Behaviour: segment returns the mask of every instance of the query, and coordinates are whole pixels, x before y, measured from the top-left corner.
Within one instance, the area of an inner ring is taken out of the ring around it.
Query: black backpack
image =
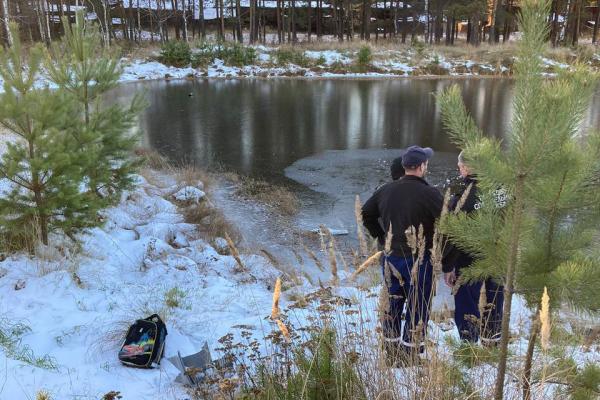
[[[118,355],[120,361],[124,364],[130,366],[144,368],[152,368],[154,363],[159,364],[164,352],[165,339],[167,334],[167,330],[164,323],[156,313],[147,318],[138,320],[129,328]]]

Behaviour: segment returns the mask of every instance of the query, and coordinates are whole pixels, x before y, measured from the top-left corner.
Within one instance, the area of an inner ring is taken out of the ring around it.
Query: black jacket
[[[474,176],[467,176],[463,181],[460,190],[455,194],[452,197],[449,204],[449,210],[451,211],[455,210],[461,198],[470,185],[472,185],[469,193],[464,203],[461,208],[462,212],[470,213],[478,209],[481,205],[478,193],[477,182]],[[454,270],[458,275],[461,268],[467,267],[472,264],[474,260],[473,256],[459,249],[449,242],[446,247],[443,262],[443,272],[450,272]]]
[[[391,223],[393,233],[392,244],[392,255],[404,257],[411,257],[412,252],[407,243],[405,233],[406,229],[412,226],[418,228],[422,223],[425,233],[427,249],[431,249],[435,222],[441,213],[444,199],[438,190],[430,186],[424,179],[414,176],[404,176],[398,180],[387,184],[378,189],[365,203],[362,208],[363,223],[371,235],[379,240],[380,244],[384,244],[387,231]],[[379,217],[385,228],[380,225]]]

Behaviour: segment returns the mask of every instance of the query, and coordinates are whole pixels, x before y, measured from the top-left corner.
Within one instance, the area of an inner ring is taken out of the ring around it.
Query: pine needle
[[[278,277],[275,284],[273,295],[272,310],[271,315],[271,319],[274,320],[278,319],[280,314],[279,302],[281,294],[281,279]]]

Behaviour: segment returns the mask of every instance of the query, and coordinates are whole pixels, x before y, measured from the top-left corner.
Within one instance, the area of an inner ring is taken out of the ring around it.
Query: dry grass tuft
[[[280,314],[279,302],[281,294],[281,279],[278,277],[275,284],[273,295],[273,299],[271,315],[271,319],[274,320],[278,319]]]
[[[182,211],[184,216],[185,222],[192,224],[197,225],[198,229],[209,242],[219,237],[224,237],[226,233],[237,243],[240,241],[240,234],[236,227],[226,218],[222,211],[212,206],[207,202],[201,202],[200,204],[188,206]]]
[[[247,177],[232,178],[233,174],[228,174],[230,180],[239,184],[236,194],[244,198],[254,200],[264,204],[272,208],[284,216],[292,216],[298,213],[299,207],[299,202],[296,196],[286,187],[269,183],[265,181]]]
[[[355,215],[357,227],[357,234],[361,256],[365,256],[370,253],[368,253],[368,247],[363,229],[362,209],[359,195],[356,195],[355,202]]]
[[[238,267],[235,272],[243,272],[248,271],[246,267],[243,263],[241,259],[240,254],[238,250],[233,241],[227,232],[225,232],[224,236],[226,240],[232,256],[233,256],[235,260]]]
[[[549,307],[549,301],[550,299],[546,287],[544,287],[544,291],[542,296],[541,305],[540,315],[541,329],[541,345],[543,350],[548,350],[550,343],[550,333],[551,329]]]
[[[134,154],[142,159],[145,167],[155,170],[161,171],[170,169],[171,167],[167,158],[163,156],[158,152],[156,150],[144,148],[139,148],[134,150]]]
[[[276,322],[278,326],[280,331],[286,340],[287,341],[289,342],[291,340],[289,331],[287,327],[281,320],[277,319]]]
[[[379,260],[380,260],[383,253],[383,251],[379,251],[367,259],[364,263],[360,265],[352,275],[350,280],[355,280],[358,275],[360,274],[365,270],[371,265],[377,264]]]
[[[41,390],[36,393],[36,395],[35,400],[51,400],[51,397],[49,393],[45,390]]]
[[[311,250],[306,246],[304,246],[304,249],[308,255],[311,260],[313,260],[313,261],[317,267],[321,272],[324,272],[325,269],[324,269],[323,265],[314,252]]]

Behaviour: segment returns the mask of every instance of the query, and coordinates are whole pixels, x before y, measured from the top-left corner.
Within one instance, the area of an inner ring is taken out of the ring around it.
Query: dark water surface
[[[389,148],[400,148],[413,144],[432,147],[439,151],[452,152],[456,150],[449,141],[440,121],[440,111],[434,96],[453,83],[460,85],[468,109],[487,134],[500,137],[505,133],[510,120],[513,83],[510,79],[449,79],[352,80],[295,80],[289,79],[259,80],[151,81],[124,85],[116,90],[117,97],[127,97],[137,90],[144,90],[150,105],[141,118],[145,145],[157,149],[173,160],[191,161],[203,166],[213,167],[219,165],[245,174],[273,178],[296,160],[328,150],[343,150]],[[597,91],[585,125],[600,129],[600,91]]]
[[[150,105],[142,116],[141,125],[144,132],[144,145],[157,149],[173,160],[185,160],[209,167],[222,166],[245,174],[273,178],[298,159],[328,150],[400,148],[417,143],[424,146],[430,146],[439,151],[452,152],[456,150],[449,141],[440,121],[440,111],[434,96],[453,83],[461,87],[467,108],[488,135],[503,136],[510,120],[513,83],[507,79],[410,79],[388,80],[295,80],[287,79],[267,80],[244,80],[178,81],[151,81],[124,85],[115,91],[118,98],[126,98],[139,89],[144,91]],[[600,129],[600,90],[595,97],[585,124]]]

